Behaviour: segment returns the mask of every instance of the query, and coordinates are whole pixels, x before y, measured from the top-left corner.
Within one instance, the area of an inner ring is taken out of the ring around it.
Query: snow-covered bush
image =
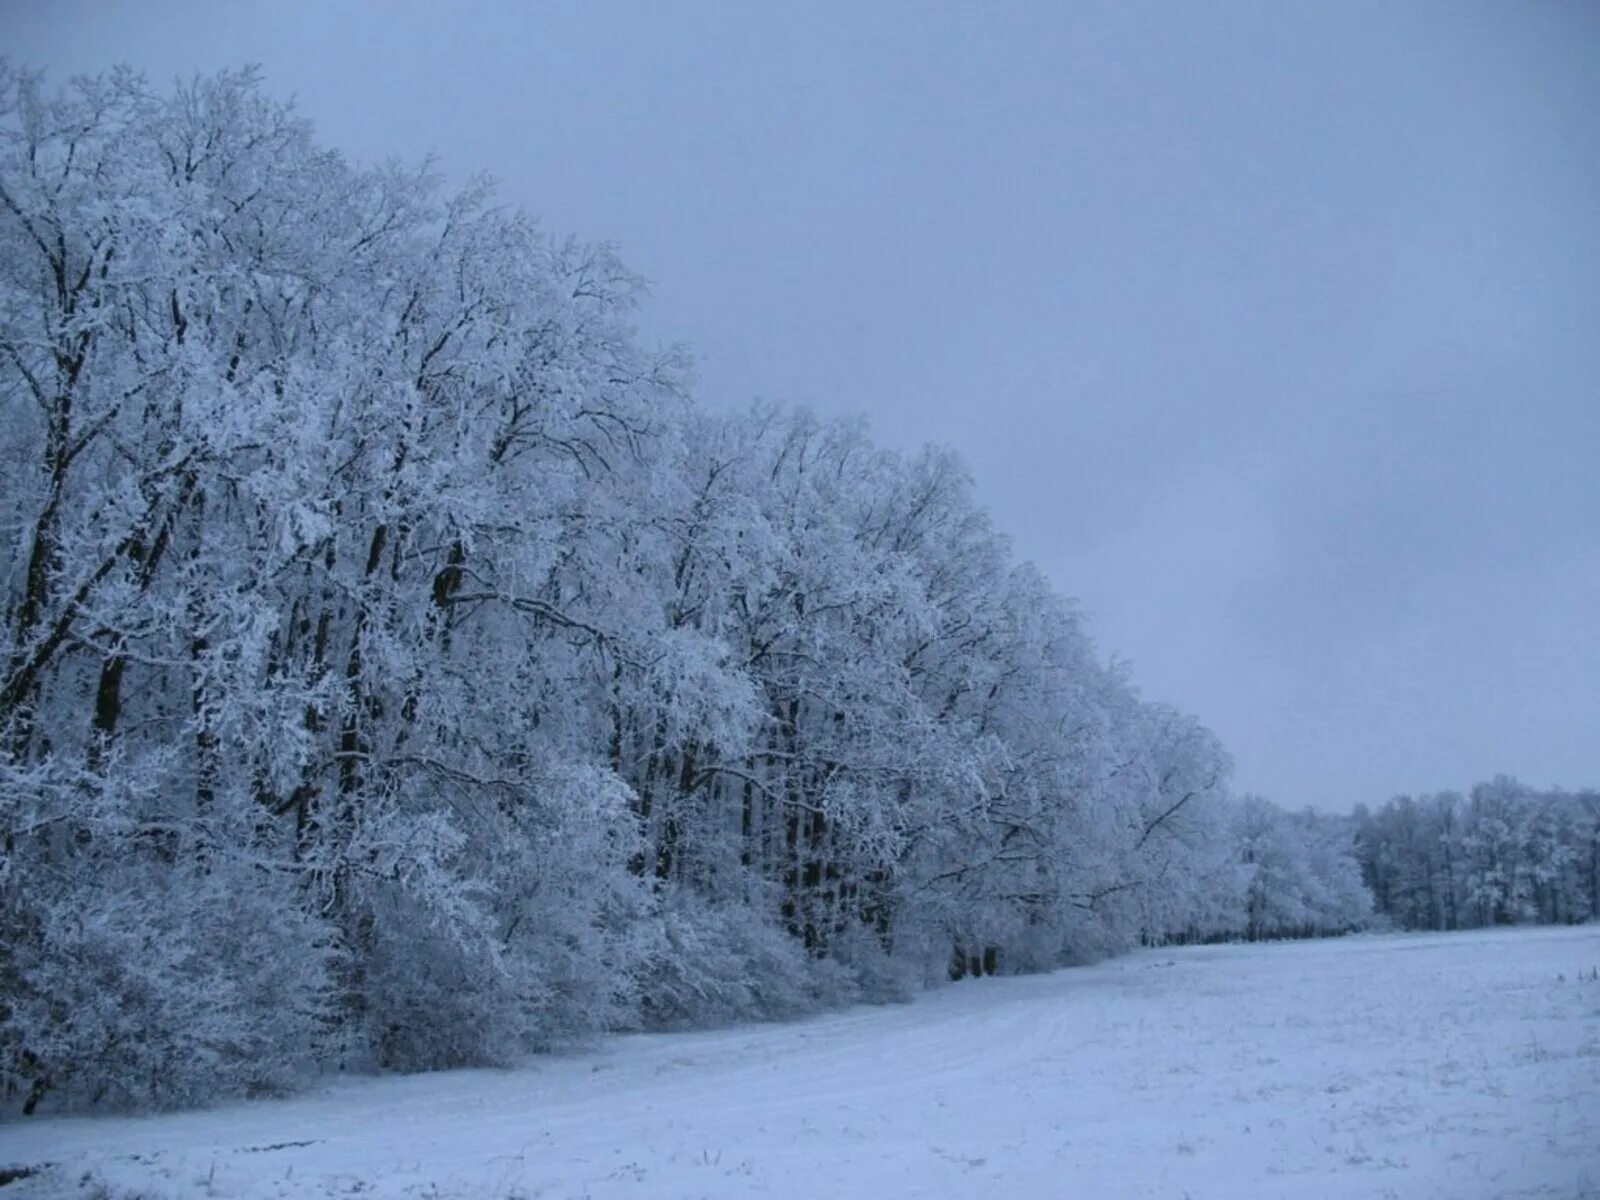
[[[330,1031],[335,931],[302,903],[299,880],[241,846],[220,846],[210,839],[217,826],[154,820],[160,788],[119,789],[82,774],[63,779],[45,770],[8,771],[0,795],[9,852],[0,891],[0,984],[0,1071],[12,1106],[69,1108],[98,1103],[122,1108],[171,1107],[225,1095],[247,1095],[293,1087],[311,1070]],[[161,779],[153,763],[146,776]]]

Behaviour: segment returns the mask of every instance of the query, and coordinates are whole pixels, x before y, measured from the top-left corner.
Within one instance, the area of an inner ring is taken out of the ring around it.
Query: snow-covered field
[[[1150,951],[1045,977],[965,981],[905,1006],[860,1009],[786,1026],[615,1038],[596,1050],[507,1072],[468,1072],[344,1082],[296,1099],[156,1118],[19,1121],[0,1127],[0,1164],[57,1164],[0,1189],[0,1200],[62,1195],[126,1197],[631,1197],[1193,1197],[1394,1197],[1406,1200],[1600,1195],[1600,932],[1591,928],[1349,938],[1340,941]]]

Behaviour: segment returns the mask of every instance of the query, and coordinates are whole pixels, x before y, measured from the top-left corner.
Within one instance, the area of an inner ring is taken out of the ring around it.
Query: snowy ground
[[[1341,1197],[1449,1198],[1600,1197],[1600,978],[1600,927],[1153,951],[1045,977],[968,981],[901,1007],[859,1009],[794,1025],[613,1039],[596,1051],[507,1072],[467,1072],[341,1083],[305,1097],[160,1118],[18,1121],[0,1127],[0,1165],[55,1162],[51,1170],[0,1188],[0,1200],[62,1195],[161,1198],[331,1196],[437,1198],[847,1197],[1168,1198]]]

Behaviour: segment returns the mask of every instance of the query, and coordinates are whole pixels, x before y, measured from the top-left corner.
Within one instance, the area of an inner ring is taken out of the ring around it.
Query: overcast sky
[[[1511,772],[1534,784],[1600,785],[1600,4],[1179,4],[615,3],[124,3],[11,0],[0,8],[0,48],[57,79],[127,61],[164,86],[176,75],[257,61],[275,94],[296,96],[327,142],[362,160],[435,152],[452,175],[488,170],[553,232],[612,241],[654,287],[641,327],[697,351],[702,400],[725,407],[759,395],[869,417],[879,439],[906,448],[932,439],[961,450],[1001,528],[1089,612],[1101,646],[1128,659],[1146,694],[1198,713],[1233,750],[1238,787],[1331,810]]]

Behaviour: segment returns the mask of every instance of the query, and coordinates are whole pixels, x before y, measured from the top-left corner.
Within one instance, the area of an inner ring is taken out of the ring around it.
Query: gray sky
[[[610,240],[655,286],[644,329],[691,343],[701,359],[701,399],[722,406],[760,395],[835,413],[864,412],[887,443],[947,442],[964,453],[1001,528],[1090,612],[1101,645],[1128,658],[1147,694],[1197,712],[1234,751],[1238,787],[1331,810],[1511,772],[1535,784],[1600,785],[1600,12],[1594,3],[1173,4],[625,3],[124,3],[12,0],[0,8],[0,47],[57,79],[127,61],[163,84],[176,75],[259,61],[275,94],[296,94],[327,142],[362,160],[437,152],[452,175],[487,169],[553,232]]]

